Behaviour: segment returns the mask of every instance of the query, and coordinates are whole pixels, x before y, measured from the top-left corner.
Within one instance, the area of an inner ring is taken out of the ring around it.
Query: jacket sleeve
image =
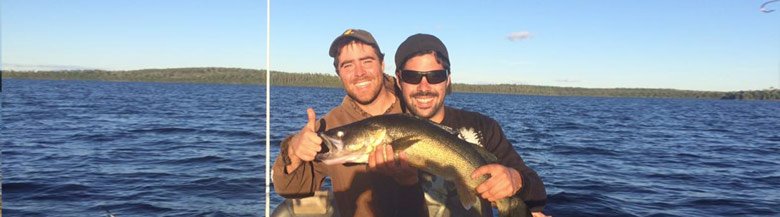
[[[281,196],[288,198],[299,198],[313,196],[314,192],[320,188],[326,175],[324,169],[312,162],[304,162],[295,170],[288,173],[285,170],[286,165],[289,163],[289,159],[286,160],[288,143],[292,136],[292,135],[284,139],[281,143],[281,150],[273,164],[272,170],[272,174],[274,190]]]
[[[532,212],[539,212],[543,210],[546,203],[546,191],[542,180],[534,170],[526,166],[521,157],[506,138],[499,124],[494,120],[490,119],[490,122],[485,126],[487,130],[482,132],[485,133],[485,141],[484,145],[486,149],[497,157],[500,164],[516,169],[521,175],[523,186],[517,194],[523,199]]]

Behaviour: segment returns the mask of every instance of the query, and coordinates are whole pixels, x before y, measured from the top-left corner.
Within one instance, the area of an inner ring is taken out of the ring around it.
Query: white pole
[[[266,53],[266,96],[266,138],[265,136],[266,145],[265,178],[265,216],[268,217],[270,212],[270,156],[271,152],[270,151],[270,1],[272,0],[267,0],[267,11],[266,48],[267,46]]]

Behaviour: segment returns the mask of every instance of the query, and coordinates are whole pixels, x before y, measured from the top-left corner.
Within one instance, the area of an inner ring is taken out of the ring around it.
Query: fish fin
[[[409,117],[413,119],[421,120],[422,121],[427,122],[444,130],[451,134],[455,135],[459,135],[461,133],[460,132],[450,127],[434,122],[431,121],[431,120],[414,115],[406,113],[402,115],[404,115]]]
[[[460,132],[450,127],[433,122],[430,122],[434,125],[448,132],[449,133],[460,137]]]
[[[458,195],[459,199],[465,210],[469,210],[475,207],[480,214],[481,216],[481,206],[480,201],[475,191],[471,190],[469,187],[462,183],[458,184],[456,182],[456,188]]]
[[[407,136],[396,139],[392,142],[393,150],[397,152],[398,151],[402,151],[409,147],[410,147],[420,141],[420,139],[415,138],[411,136]]]
[[[519,196],[516,195],[511,197],[502,199],[497,201],[496,205],[499,212],[499,217],[531,217],[532,215],[530,211],[524,202]]]

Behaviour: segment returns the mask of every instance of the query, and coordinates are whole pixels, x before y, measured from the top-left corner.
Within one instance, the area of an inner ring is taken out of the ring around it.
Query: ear
[[[384,61],[381,61],[381,70],[384,74],[385,70],[385,65]]]
[[[395,73],[395,83],[397,87],[401,87],[400,80],[400,74],[397,70]]]

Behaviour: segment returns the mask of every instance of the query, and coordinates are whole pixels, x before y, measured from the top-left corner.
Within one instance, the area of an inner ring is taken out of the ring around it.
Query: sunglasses
[[[413,84],[419,84],[424,76],[429,84],[437,84],[447,80],[449,72],[446,68],[441,70],[437,70],[424,72],[415,71],[411,70],[401,70],[401,80],[406,83]]]

